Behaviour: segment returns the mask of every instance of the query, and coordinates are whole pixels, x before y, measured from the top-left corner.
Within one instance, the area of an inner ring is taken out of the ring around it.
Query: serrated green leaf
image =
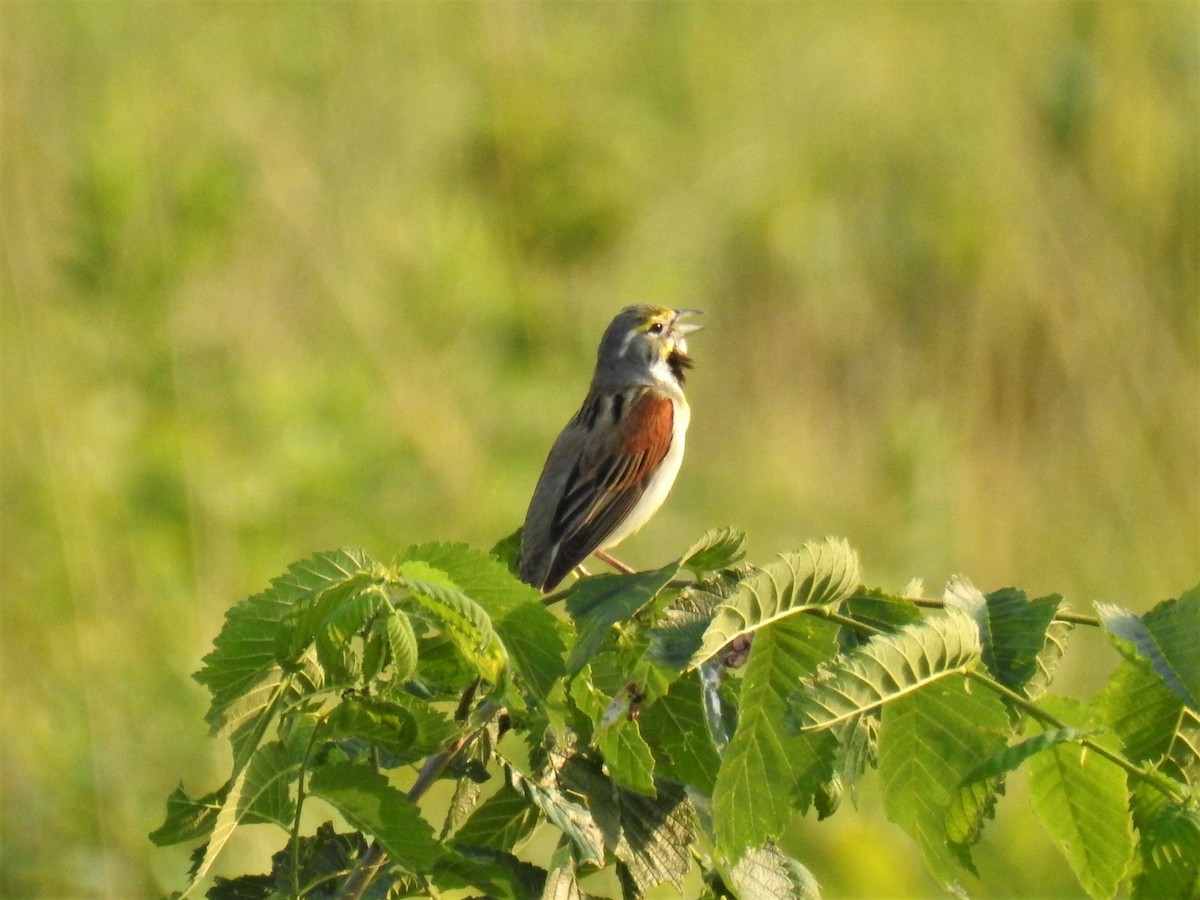
[[[385,777],[365,765],[350,763],[330,763],[315,770],[309,780],[309,793],[322,799],[337,809],[350,825],[373,836],[387,853],[390,863],[415,873],[426,871],[443,852],[427,822],[421,816],[419,810],[404,794],[391,786]]]
[[[214,820],[208,842],[202,848],[199,857],[190,873],[189,882],[182,894],[183,899],[189,896],[200,880],[204,878],[238,825],[241,818],[242,791],[246,780],[247,768],[244,764],[238,769],[228,785],[223,804]]]
[[[461,891],[472,887],[490,900],[525,900],[540,896],[545,886],[546,871],[507,852],[477,847],[463,847],[456,856],[444,856],[435,866],[429,879],[439,892]],[[417,895],[426,896],[428,892],[423,890]]]
[[[809,870],[798,861],[782,852],[774,843],[748,850],[733,868],[725,874],[728,886],[734,890],[738,900],[821,900],[818,883]]]
[[[518,791],[506,783],[494,794],[476,808],[454,835],[453,840],[456,845],[481,847],[496,850],[511,852],[529,835],[539,822],[540,813],[525,793]]]
[[[1030,757],[1060,744],[1078,741],[1095,733],[1069,727],[1042,731],[1013,745],[1005,747],[969,771],[961,781],[961,785],[1005,775],[1015,770]]]
[[[653,776],[654,758],[649,746],[641,735],[638,723],[627,716],[612,717],[609,712],[613,699],[592,684],[590,669],[586,668],[571,680],[571,696],[578,708],[593,722],[593,740],[600,752],[615,782],[636,792],[653,795],[655,789]]]
[[[380,763],[386,768],[394,768],[421,760],[440,749],[451,738],[458,726],[423,700],[401,694],[380,698],[356,694],[344,698],[330,714],[322,737],[335,741],[357,740],[386,756]]]
[[[722,761],[709,735],[704,713],[700,682],[695,674],[673,683],[668,694],[646,708],[638,722],[642,734],[653,750],[659,773],[698,790],[706,795],[711,793]]]
[[[1112,897],[1124,877],[1133,854],[1133,840],[1125,773],[1121,768],[1099,755],[1073,744],[1057,744],[1029,759],[1030,799],[1042,827],[1067,860],[1084,890],[1092,897]],[[1058,718],[1075,727],[1092,730],[1098,726],[1095,715],[1083,704],[1054,697],[1045,697],[1040,705]]]
[[[833,735],[797,735],[783,730],[788,697],[799,682],[836,651],[837,625],[810,615],[779,618],[757,632],[746,668],[740,697],[738,725],[725,753],[713,792],[714,825],[719,852],[732,864],[749,848],[760,847],[779,836],[797,805],[805,809],[813,793],[832,776],[832,761],[837,746]]]
[[[468,777],[462,777],[457,781],[442,828],[441,839],[444,843],[450,835],[458,829],[478,804],[482,791],[481,785],[473,779]]]
[[[732,640],[810,607],[830,607],[847,598],[859,585],[860,580],[857,556],[845,541],[830,539],[820,544],[807,543],[800,552],[782,554],[775,560],[743,577],[735,590],[718,608],[704,635],[701,646],[690,662],[692,669],[720,653]]]
[[[489,554],[465,544],[426,543],[408,548],[398,556],[396,562],[402,569],[405,562],[420,561],[445,574],[455,586],[481,607],[493,621],[498,621],[519,605],[540,600],[541,593],[523,582],[511,572],[504,562]]]
[[[285,829],[290,828],[295,814],[295,804],[291,796],[291,786],[299,775],[300,765],[283,744],[277,741],[262,745],[255,753],[248,764],[241,802],[241,824],[274,824]]]
[[[519,564],[520,550],[523,532],[523,528],[519,527],[516,531],[497,541],[490,551],[490,555],[497,559],[513,577],[519,579]]]
[[[619,862],[618,875],[628,894],[641,895],[651,886],[669,881],[678,887],[691,862],[690,848],[695,838],[694,815],[684,787],[659,780],[655,782],[656,796],[648,796],[622,788],[608,775],[598,759],[583,754],[574,754],[562,763],[558,773],[564,790],[572,795],[585,798],[606,845]]]
[[[1184,708],[1183,701],[1166,686],[1147,659],[1138,655],[1122,661],[1096,699],[1095,704],[1107,724],[1120,739],[1129,758],[1137,763],[1161,759],[1170,746]]]
[[[509,777],[513,787],[523,792],[541,811],[576,847],[581,862],[602,866],[604,862],[605,844],[604,835],[589,808],[595,799],[585,794],[588,801],[588,807],[575,801],[562,791],[551,778],[536,782],[521,775],[514,770],[510,770]]]
[[[564,607],[577,625],[579,635],[566,663],[566,673],[573,675],[581,670],[598,651],[605,636],[613,625],[632,616],[652,600],[678,574],[679,566],[677,561],[661,568],[627,575],[619,574],[604,574],[581,579],[573,585]]]
[[[745,554],[745,534],[737,529],[725,527],[708,531],[683,554],[680,562],[682,567],[694,572],[697,576],[725,568],[741,560]]]
[[[496,630],[508,651],[511,660],[536,698],[545,706],[550,705],[555,687],[566,672],[564,659],[566,648],[562,634],[570,632],[570,624],[557,618],[539,601],[517,604],[495,623]]]
[[[430,615],[458,650],[464,660],[489,682],[498,683],[505,668],[506,654],[487,612],[461,589],[446,573],[434,568],[423,560],[409,559],[396,564],[396,583],[408,590],[410,600]]]
[[[1132,896],[1137,900],[1158,900],[1162,898],[1192,898],[1200,896],[1200,813],[1193,809],[1185,810],[1167,800],[1162,794],[1146,785],[1137,784],[1133,793],[1133,816],[1139,835],[1138,848],[1140,852],[1141,868],[1132,883]]]
[[[715,576],[682,589],[662,612],[649,636],[649,645],[645,654],[645,661],[673,672],[681,672],[687,668],[700,647],[705,633],[717,609],[736,589],[740,580],[747,572],[726,570]]]
[[[228,783],[216,791],[195,799],[188,796],[181,783],[168,798],[166,818],[162,825],[149,835],[151,841],[158,846],[166,846],[195,840],[207,836],[211,831],[227,796],[230,785]]]
[[[366,628],[374,616],[388,605],[381,592],[368,590],[364,591],[356,584],[352,589],[336,592],[342,594],[335,603],[326,608],[320,621],[315,624],[314,644],[319,662],[327,674],[327,679],[334,683],[348,684],[356,680],[361,672],[361,666],[352,646],[353,638]]]
[[[578,884],[574,854],[568,842],[563,842],[555,851],[551,859],[548,874],[540,900],[584,900],[584,895]]]
[[[947,586],[944,597],[947,608],[957,608],[971,616],[979,629],[984,664],[995,679],[1011,690],[1019,691],[1038,673],[1038,657],[1047,641],[1046,633],[1061,602],[1061,596],[1053,595],[1030,601],[1024,592],[1013,588],[1007,588],[989,593],[986,597],[962,576],[955,576]]]
[[[629,878],[640,893],[667,881],[682,892],[683,878],[692,864],[690,850],[696,836],[694,818],[685,789],[680,785],[656,781],[655,796],[624,790],[618,790],[618,806],[622,834],[615,850],[616,857],[627,867]]]
[[[960,802],[958,835],[977,835],[981,817],[988,811],[992,793],[988,787],[964,797],[959,789],[964,777],[981,760],[996,754],[1005,744],[1010,721],[1004,706],[992,693],[975,687],[972,691],[965,676],[956,673],[940,679],[925,681],[918,690],[905,691],[883,707],[879,747],[879,766],[887,815],[918,842],[932,871],[948,886],[956,880],[960,866],[971,867],[967,847],[950,845],[946,821],[952,804]]]
[[[878,635],[857,650],[823,667],[816,677],[807,681],[792,697],[792,706],[803,730],[811,731],[838,725],[916,691],[946,676],[965,671],[980,657],[978,630],[970,617],[958,610],[948,610],[945,615],[928,617],[893,634]]]
[[[908,597],[893,595],[877,589],[858,591],[842,603],[842,610],[844,614],[882,631],[894,631],[903,626],[922,619],[921,609]]]
[[[1195,785],[1200,775],[1200,716],[1185,707],[1181,712],[1180,718],[1164,761],[1160,767],[1172,777],[1186,784]]]
[[[878,715],[872,714],[857,717],[837,730],[839,747],[837,771],[855,803],[857,803],[857,782],[869,767],[873,767],[877,762],[878,736],[880,721]]]
[[[272,581],[272,588],[291,597],[292,610],[285,629],[281,629],[276,645],[277,659],[285,668],[295,663],[321,635],[331,615],[369,585],[381,581],[383,573],[365,554],[355,550],[341,550],[318,555],[289,567],[288,574]],[[345,680],[335,661],[330,670],[332,679]]]
[[[375,627],[382,631],[394,671],[395,681],[402,684],[416,673],[419,661],[417,640],[410,620],[403,612],[388,604],[386,611],[376,620]]]
[[[1133,646],[1139,654],[1148,660],[1167,686],[1190,708],[1200,711],[1200,585],[1175,600],[1165,601],[1140,617],[1112,604],[1097,603],[1096,608],[1106,629],[1115,637]]]
[[[209,689],[213,698],[206,718],[214,735],[228,727],[228,709],[243,699],[248,692],[258,687],[268,675],[275,674],[277,682],[280,678],[275,649],[279,629],[291,612],[291,601],[270,590],[245,599],[227,613],[224,627],[214,642],[214,650],[204,657],[202,669],[194,675],[195,680]]]
[[[1023,688],[1023,692],[1028,699],[1035,700],[1042,696],[1050,686],[1059,663],[1065,654],[1068,640],[1074,626],[1070,623],[1056,620],[1050,624],[1046,631],[1045,643],[1036,658],[1036,671]]]
[[[288,624],[294,620],[295,605],[334,585],[353,579],[375,565],[366,555],[356,550],[340,550],[321,554],[290,566],[287,574],[274,580],[268,590],[241,602],[227,613],[225,623],[201,669],[194,677],[212,693],[212,702],[206,718],[214,734],[237,730],[245,725],[248,695],[254,691],[271,695],[283,676],[278,665],[277,646],[288,641],[286,631]],[[266,707],[266,703],[250,704],[248,708],[258,711]],[[237,710],[237,721],[232,721],[234,706]]]

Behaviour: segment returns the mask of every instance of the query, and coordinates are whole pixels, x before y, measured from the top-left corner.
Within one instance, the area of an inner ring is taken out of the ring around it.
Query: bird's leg
[[[623,563],[607,553],[603,551],[597,550],[594,555],[601,560],[624,574],[634,574],[636,570]]]
[[[590,577],[590,574],[582,564],[577,564],[573,570],[577,578]]]

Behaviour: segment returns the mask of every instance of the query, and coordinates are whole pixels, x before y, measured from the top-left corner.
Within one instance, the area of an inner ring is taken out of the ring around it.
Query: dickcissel
[[[524,524],[520,556],[520,578],[543,591],[551,590],[591,553],[611,548],[643,526],[663,503],[681,466],[690,412],[683,390],[686,369],[692,367],[685,338],[702,326],[680,320],[700,311],[640,305],[622,309],[607,328],[598,349],[596,368],[585,401],[554,442],[533,495]]]

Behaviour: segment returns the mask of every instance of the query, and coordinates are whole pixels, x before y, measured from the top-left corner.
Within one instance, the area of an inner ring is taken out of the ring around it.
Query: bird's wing
[[[556,548],[548,571],[547,586],[553,586],[600,545],[632,511],[669,450],[673,437],[674,405],[669,397],[651,388],[644,388],[633,394],[624,393],[598,415],[580,416],[574,423],[576,427],[589,426],[576,461],[566,480],[550,526],[549,545]],[[591,411],[586,402],[581,413]]]

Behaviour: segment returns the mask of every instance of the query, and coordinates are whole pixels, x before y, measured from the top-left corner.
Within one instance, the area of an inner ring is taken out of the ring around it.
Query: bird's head
[[[636,305],[621,310],[609,325],[602,339],[598,352],[596,375],[598,381],[621,383],[651,379],[658,381],[672,379],[681,386],[684,381],[684,370],[691,367],[692,361],[687,351],[687,336],[703,327],[698,324],[681,321],[686,317],[699,314],[700,310],[686,309],[677,310],[649,305]]]

